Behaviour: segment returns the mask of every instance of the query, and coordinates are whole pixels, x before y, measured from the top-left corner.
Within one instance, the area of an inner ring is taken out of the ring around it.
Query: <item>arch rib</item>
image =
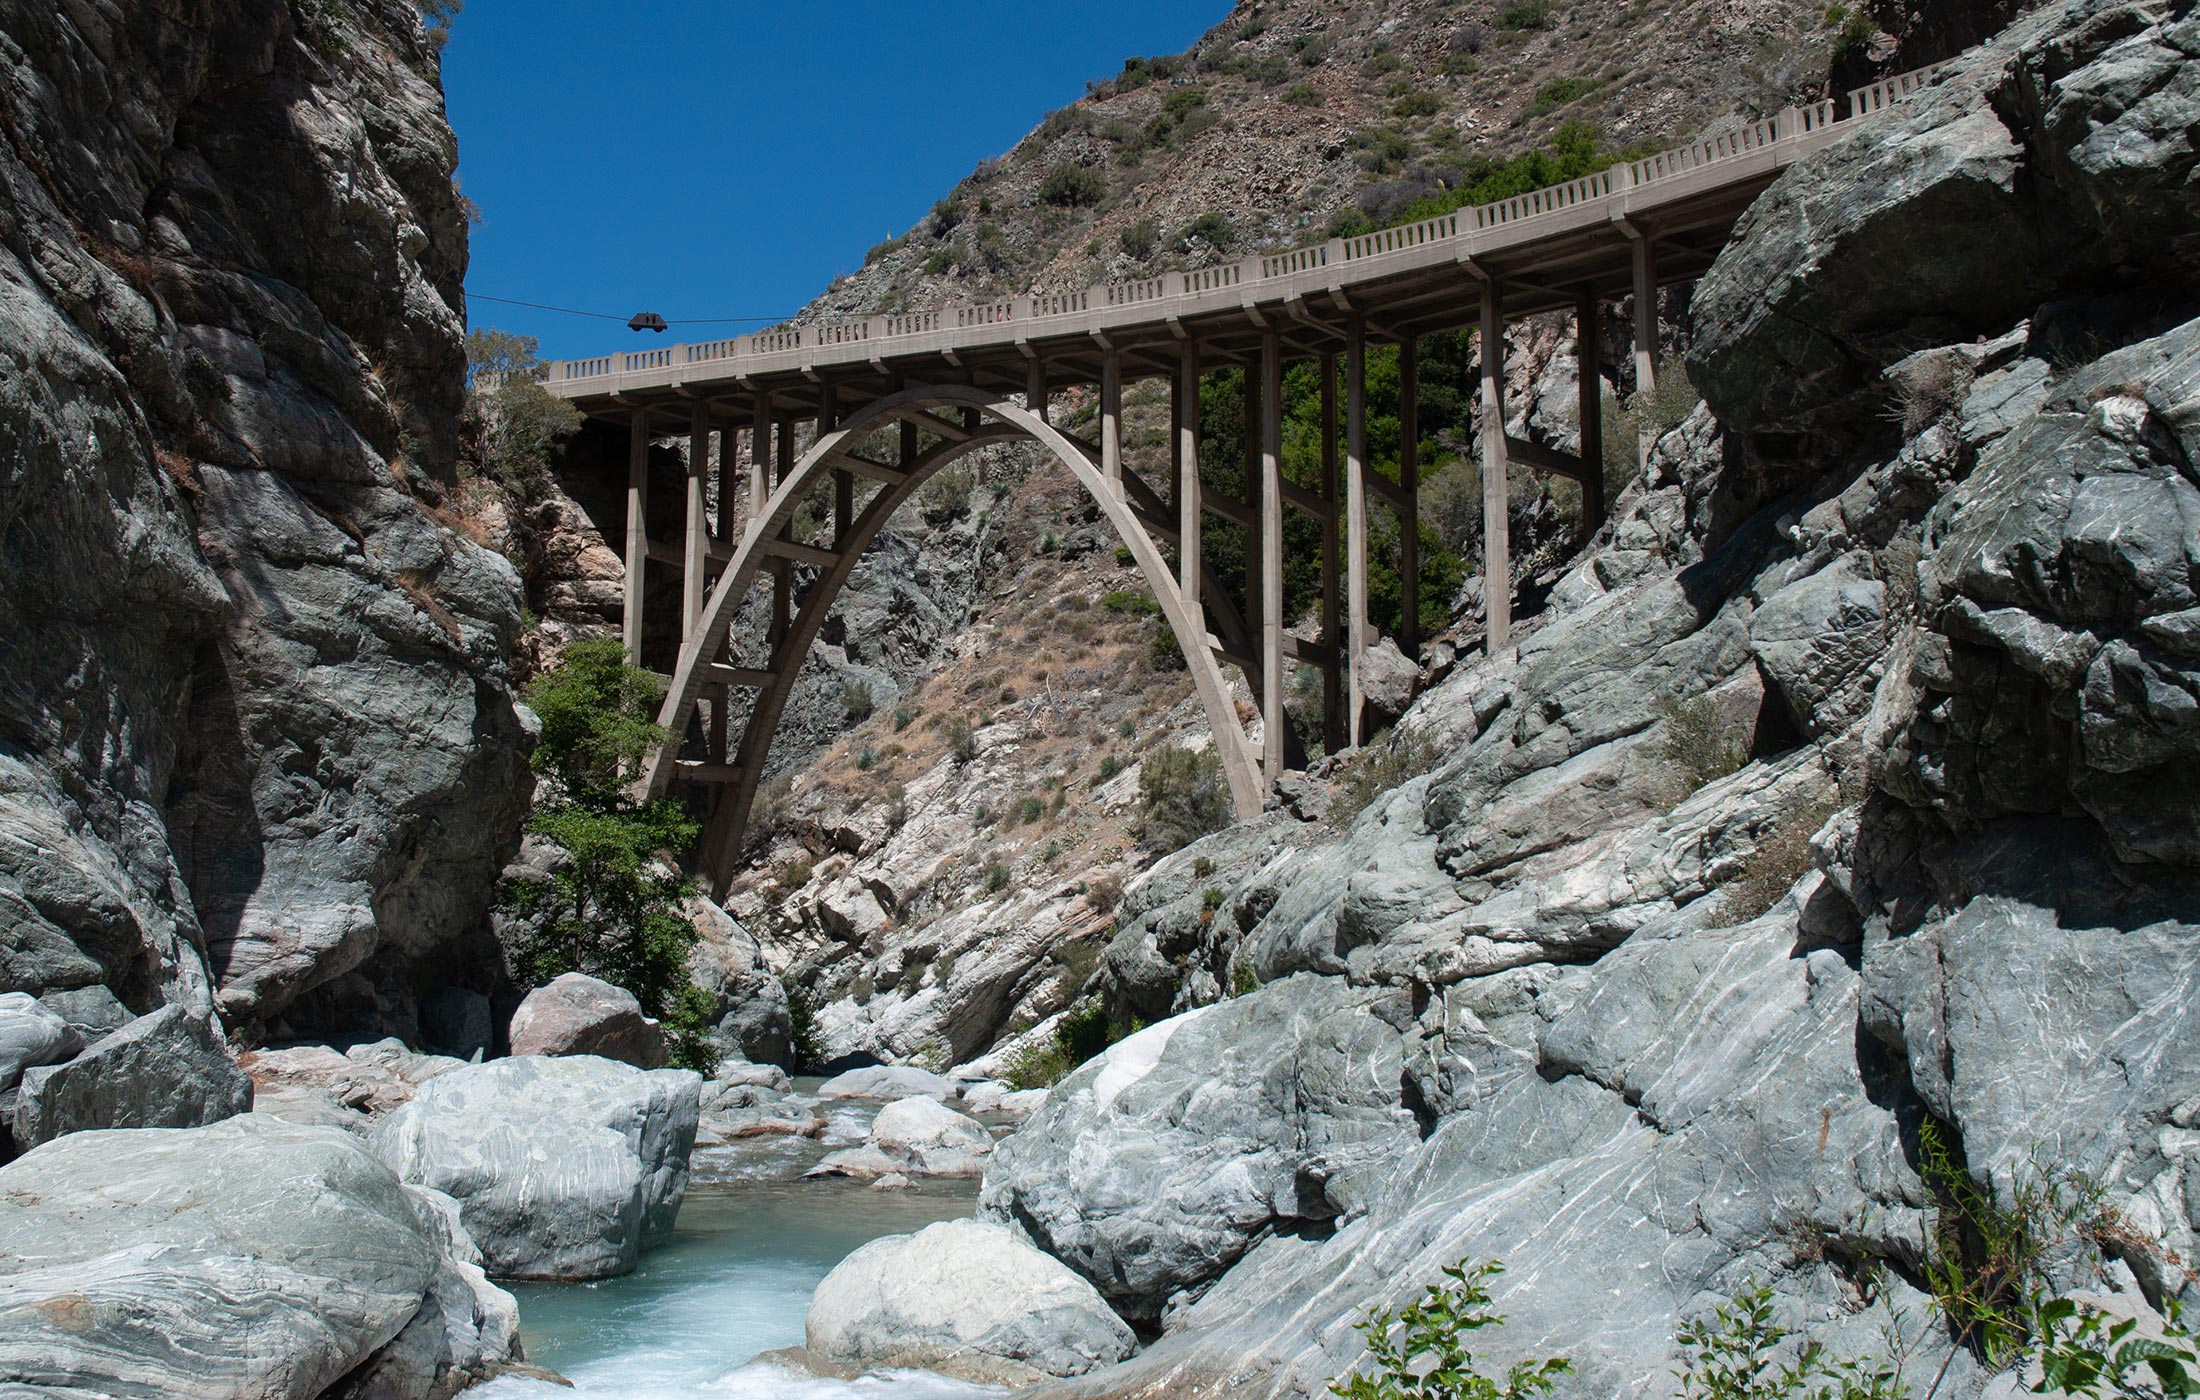
[[[1220,666],[1206,644],[1206,619],[1187,604],[1176,577],[1128,498],[1070,438],[1025,408],[970,385],[910,387],[876,400],[818,439],[747,522],[739,547],[715,585],[693,632],[685,639],[658,721],[677,737],[650,753],[639,784],[649,794],[663,794],[674,779],[688,714],[701,696],[736,613],[771,553],[770,544],[806,496],[837,467],[856,461],[852,448],[875,429],[895,421],[920,427],[944,439],[900,466],[899,479],[884,484],[855,521],[777,645],[742,735],[735,781],[727,786],[710,819],[700,857],[716,891],[723,895],[780,717],[823,619],[879,529],[925,480],[963,455],[989,444],[1023,439],[1039,443],[1072,473],[1123,541],[1177,637],[1209,724],[1234,809],[1241,818],[1259,814],[1267,795],[1258,758],[1240,723]],[[974,410],[995,420],[972,428],[933,415],[937,409]]]

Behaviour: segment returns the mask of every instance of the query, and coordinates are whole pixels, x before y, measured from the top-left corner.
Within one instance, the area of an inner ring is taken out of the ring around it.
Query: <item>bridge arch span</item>
[[[640,783],[650,795],[663,795],[685,775],[717,786],[698,861],[721,896],[731,876],[779,722],[818,631],[865,551],[893,514],[931,477],[983,446],[1021,441],[1037,443],[1071,472],[1122,541],[1177,637],[1211,731],[1232,804],[1241,818],[1259,813],[1267,790],[1256,751],[1240,723],[1227,679],[1208,645],[1205,615],[1187,600],[1165,556],[1118,481],[1111,479],[1084,446],[1014,400],[971,386],[948,384],[906,388],[869,403],[817,438],[748,517],[739,542],[685,638],[658,719],[675,737],[648,757]],[[750,670],[718,659],[727,649],[733,620],[761,575],[801,558],[816,562],[822,571],[792,617],[779,629],[768,665]],[[825,552],[790,544],[784,534],[801,502],[841,472],[868,476],[883,483]],[[758,691],[729,762],[684,762],[689,717],[712,687],[748,684]],[[905,453],[927,434],[933,440],[891,467],[856,456],[856,448],[878,428],[903,424]]]

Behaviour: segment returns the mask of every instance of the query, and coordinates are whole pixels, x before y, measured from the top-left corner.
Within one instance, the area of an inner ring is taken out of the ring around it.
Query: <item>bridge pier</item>
[[[637,406],[629,418],[628,471],[622,621],[622,641],[631,664],[640,665],[644,593],[648,546],[646,522],[648,479],[649,413]]]
[[[1631,278],[1635,391],[1639,397],[1654,391],[1657,372],[1658,322],[1656,254],[1650,232],[1630,221],[1623,221],[1622,227],[1631,243]],[[1638,431],[1638,469],[1647,467],[1648,457],[1654,442],[1648,429]]]
[[[1484,502],[1484,537],[1485,651],[1492,656],[1507,644],[1511,622],[1511,599],[1509,569],[1509,527],[1508,448],[1504,425],[1503,391],[1504,327],[1501,290],[1494,276],[1482,281],[1479,322],[1481,470]]]
[[[1284,773],[1288,725],[1285,712],[1283,584],[1283,493],[1281,471],[1282,368],[1279,335],[1272,325],[1262,335],[1260,357],[1260,461],[1257,552],[1260,580],[1259,647],[1263,733],[1261,752],[1263,777],[1270,785]]]
[[[1355,312],[1347,320],[1346,385],[1346,435],[1347,677],[1346,727],[1349,747],[1361,746],[1365,690],[1363,681],[1368,607],[1366,479],[1367,475],[1367,446],[1365,386],[1366,331],[1364,318]]]

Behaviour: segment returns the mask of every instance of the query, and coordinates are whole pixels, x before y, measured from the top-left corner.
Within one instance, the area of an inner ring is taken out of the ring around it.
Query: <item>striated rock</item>
[[[942,1076],[914,1066],[874,1066],[847,1071],[824,1082],[816,1091],[821,1098],[899,1099],[919,1095],[943,1101],[958,1096],[954,1082]]]
[[[988,1081],[965,1088],[962,1097],[966,1109],[973,1115],[991,1115],[1019,1123],[1043,1106],[1048,1096],[1046,1088],[1015,1090],[998,1081]]]
[[[698,1115],[699,1075],[679,1070],[645,1071],[598,1056],[512,1058],[461,1068],[435,1078],[376,1128],[369,1143],[375,1154],[405,1181],[445,1192],[457,1200],[466,1230],[480,1248],[490,1272],[502,1277],[590,1280],[629,1272],[643,1250],[669,1235],[684,1195]]]
[[[2147,286],[2150,306],[2175,305],[2200,291],[2184,242],[2200,215],[2192,174],[2200,157],[2189,133],[2200,119],[2200,77],[2193,70],[2189,11],[2145,11],[2111,0],[2075,0],[2034,10],[1986,45],[1953,61],[1929,90],[1820,157],[1792,168],[1750,209],[1693,298],[1696,338],[1689,352],[1690,376],[1723,421],[1746,432],[1810,433],[1814,453],[1831,458],[1847,443],[1886,437],[1881,371],[1918,347],[2000,331],[2049,297],[2093,292],[2103,285]]]
[[[864,1369],[919,1367],[982,1383],[1019,1384],[1042,1378],[1080,1375],[1123,1359],[1136,1350],[1135,1336],[1087,1283],[1002,1225],[958,1219],[933,1225],[913,1235],[874,1240],[847,1257],[816,1287],[806,1319],[807,1348],[833,1362]]]
[[[510,1053],[515,1056],[602,1056],[650,1070],[664,1066],[666,1055],[664,1036],[658,1022],[643,1015],[639,1001],[627,990],[581,973],[566,973],[529,993],[512,1016],[509,1033]]]
[[[252,1103],[252,1083],[202,1017],[172,1005],[134,1022],[97,1042],[70,1062],[25,1071],[14,1112],[13,1135],[18,1148],[28,1148],[66,1134],[101,1128],[194,1127],[249,1111]]]
[[[1238,999],[1161,1022],[1124,1040],[1062,1082],[1027,1126],[998,1145],[981,1194],[981,1211],[992,1220],[1015,1220],[1045,1249],[1089,1279],[1126,1318],[1153,1321],[1170,1295],[1209,1284],[1231,1267],[1258,1237],[1358,1215],[1419,1139],[1415,1119],[1400,1098],[1405,1048],[1392,1022],[1411,1020],[1402,997],[1342,988],[1320,978],[1296,976]]]
[[[688,968],[693,983],[714,1003],[709,1013],[712,1041],[724,1058],[781,1066],[792,1064],[792,1016],[785,987],[764,963],[756,941],[742,925],[711,900],[697,896],[686,901],[682,910],[701,936],[689,955]]]
[[[65,1019],[25,993],[0,993],[0,1094],[13,1090],[27,1069],[67,1060],[84,1049],[82,1040]]]
[[[251,1114],[198,1129],[79,1133],[43,1146],[0,1170],[0,1196],[9,1202],[8,1248],[0,1257],[0,1383],[56,1395],[178,1395],[239,1400],[342,1393],[442,1400],[520,1356],[515,1305],[477,1267],[471,1246],[449,1226],[449,1199],[405,1187],[348,1135],[329,1129],[291,1126]]]

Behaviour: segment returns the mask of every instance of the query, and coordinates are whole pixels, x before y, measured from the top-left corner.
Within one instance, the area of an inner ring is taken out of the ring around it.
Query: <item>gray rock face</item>
[[[1403,997],[1343,990],[1322,979],[1303,976],[1272,985],[1252,995],[1168,1020],[1125,1039],[1056,1087],[1026,1128],[999,1145],[985,1178],[980,1207],[991,1219],[1016,1221],[1044,1248],[1088,1278],[1126,1318],[1154,1320],[1172,1295],[1204,1287],[1229,1269],[1258,1238],[1278,1230],[1320,1226],[1359,1212],[1420,1139],[1413,1115],[1401,1102],[1404,1043],[1393,1023],[1411,1021]]]
[[[449,1229],[449,1200],[406,1188],[351,1138],[332,1129],[296,1127],[248,1114],[200,1129],[81,1133],[47,1144],[0,1170],[0,1195],[8,1201],[7,1249],[0,1257],[0,1385],[51,1395],[193,1395],[216,1400],[319,1396],[350,1376],[356,1393],[442,1400],[519,1356],[513,1299],[486,1281],[463,1237]]]
[[[1872,406],[1886,391],[1880,372],[1921,343],[1943,343],[1999,331],[2051,296],[2095,293],[2102,285],[2143,286],[2151,306],[2176,305],[2197,289],[2193,265],[2178,241],[2200,216],[2192,175],[2200,156],[2190,133],[2200,118],[2200,79],[2191,62],[2194,25],[2189,5],[2148,12],[2111,0],[2074,0],[2037,9],[1989,44],[1955,61],[1930,90],[1825,155],[1791,169],[1751,209],[1693,299],[1697,337],[1689,353],[1691,377],[1727,426],[1751,432],[1809,433],[1826,456],[1885,423]]]
[[[712,900],[700,897],[689,900],[682,909],[701,935],[688,960],[691,979],[714,1003],[710,1015],[712,1040],[724,1057],[771,1065],[787,1065],[793,1062],[791,1011],[784,985],[765,965],[755,938]]]
[[[645,1069],[662,1068],[667,1052],[659,1023],[643,1015],[638,999],[624,989],[580,973],[566,973],[528,994],[513,1015],[509,1031],[510,1053],[515,1056],[591,1055],[617,1060]]]
[[[700,1077],[686,1070],[645,1071],[596,1056],[514,1058],[460,1068],[435,1078],[376,1128],[369,1143],[375,1154],[405,1181],[447,1193],[457,1201],[466,1231],[481,1249],[489,1273],[505,1277],[572,1280],[607,1277],[631,1271],[641,1251],[669,1235],[685,1191],[697,1122]]]
[[[196,1127],[250,1110],[253,1085],[203,1018],[172,1005],[123,1027],[66,1063],[27,1070],[23,1075],[14,1114],[13,1135],[18,1148],[28,1148],[61,1136],[91,1129]]]
[[[1129,1356],[1136,1348],[1135,1337],[1088,1283],[1005,1227],[980,1221],[959,1220],[937,1223],[913,1235],[890,1237],[866,1244],[836,1266],[814,1292],[806,1320],[807,1348],[839,1364],[859,1368],[923,1367],[977,1382],[1018,1384],[1041,1378],[1081,1375]]]
[[[434,60],[411,8],[378,0],[307,15],[267,0],[217,0],[190,13],[82,16],[37,3],[0,4],[9,49],[0,71],[18,141],[0,156],[0,434],[12,444],[0,501],[0,634],[9,640],[0,692],[0,989],[46,994],[104,987],[136,1014],[178,1004],[278,1036],[324,1021],[411,1031],[413,972],[425,958],[464,962],[525,803],[527,734],[512,703],[504,655],[518,627],[518,581],[509,566],[436,519],[452,469],[462,376],[464,229]]]

